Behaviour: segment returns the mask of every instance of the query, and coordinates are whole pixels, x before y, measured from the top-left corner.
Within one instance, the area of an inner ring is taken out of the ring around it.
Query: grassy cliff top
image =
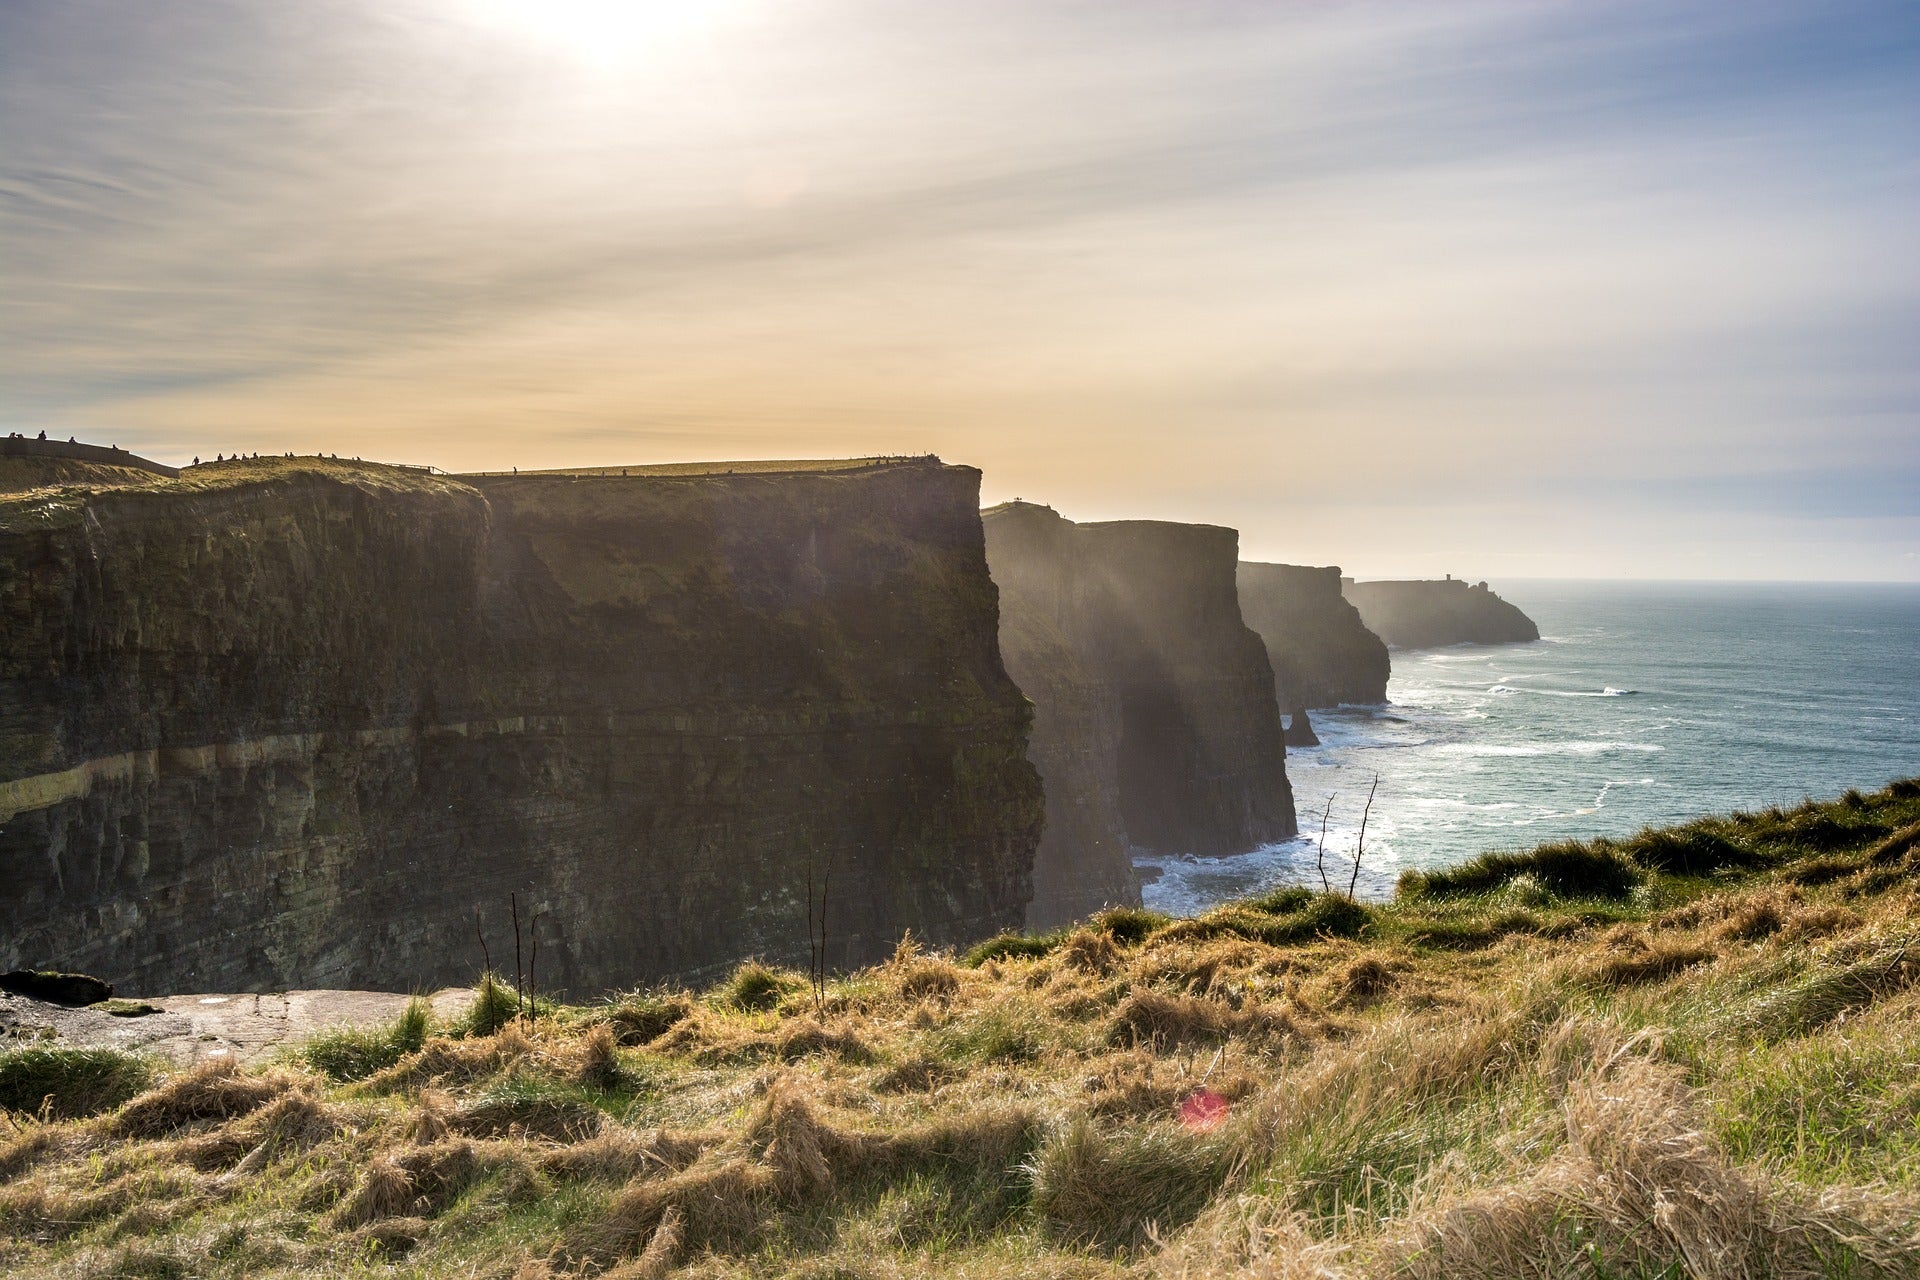
[[[136,468],[67,459],[0,455],[0,495],[62,486],[111,487],[142,485],[162,479],[156,473]]]
[[[140,1061],[50,1045],[0,1054],[0,1099],[27,1112],[0,1123],[0,1269],[19,1275],[906,1276],[1915,1276],[1920,1259],[1920,782],[1871,795],[1712,819],[1621,840],[1551,845],[1405,881],[1391,904],[1288,889],[1181,922],[1120,910],[1054,936],[995,939],[964,956],[925,953],[904,941],[891,963],[824,981],[749,963],[708,992],[653,990],[516,1017],[512,993],[488,981],[468,1022],[435,1027],[422,1004],[389,1030],[324,1036],[262,1071],[210,1067],[162,1078]]]
[[[236,459],[187,467],[176,480],[133,469],[95,464],[21,458],[0,458],[0,533],[41,530],[74,524],[88,500],[109,491],[136,488],[154,494],[193,497],[305,477],[319,477],[384,492],[439,493],[470,490],[463,479],[570,477],[708,477],[734,474],[764,476],[859,472],[898,467],[940,467],[946,465],[931,455],[814,460],[749,460],[592,467],[541,471],[479,472],[456,476],[411,466],[305,455]]]
[[[62,527],[77,521],[86,504],[97,496],[137,488],[141,494],[191,498],[305,478],[320,478],[383,492],[444,493],[454,491],[472,492],[457,481],[422,468],[313,456],[238,459],[187,467],[177,479],[144,472],[130,473],[138,479],[95,473],[116,472],[118,468],[91,467],[85,472],[60,472],[36,487],[0,485],[0,534]],[[0,472],[0,482],[9,474]]]
[[[468,473],[478,477],[520,476],[653,477],[708,476],[732,474],[792,474],[864,470],[888,466],[942,465],[938,458],[928,455],[912,455],[832,459],[715,461],[599,466],[542,470],[492,471]]]

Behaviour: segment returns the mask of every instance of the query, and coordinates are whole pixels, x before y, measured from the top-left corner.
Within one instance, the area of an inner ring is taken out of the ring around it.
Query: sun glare
[[[464,0],[469,11],[480,22],[505,34],[569,53],[584,61],[609,64],[666,52],[712,29],[734,5],[732,0]]]

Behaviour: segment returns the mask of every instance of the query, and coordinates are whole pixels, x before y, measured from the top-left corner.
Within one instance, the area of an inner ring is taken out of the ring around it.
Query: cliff
[[[988,562],[1001,594],[1001,645],[1010,673],[1036,704],[1032,755],[1046,786],[1049,823],[1034,864],[1036,893],[1028,922],[1036,926],[1073,918],[1108,902],[1137,900],[1127,846],[1154,852],[1237,853],[1294,834],[1294,817],[1272,675],[1262,644],[1241,618],[1235,583],[1237,536],[1233,529],[1144,521],[1076,525],[1044,507],[1016,502],[986,512]]]
[[[988,510],[983,517],[990,569],[1000,593],[1000,647],[1009,675],[1034,703],[1029,754],[1041,777],[1045,794],[1045,824],[1034,862],[1032,900],[1026,911],[1026,927],[1045,931],[1114,905],[1141,905],[1140,887],[1129,856],[1120,800],[1122,709],[1119,687],[1095,663],[1085,643],[1083,622],[1066,603],[1074,589],[1076,527],[1043,507],[1016,504]]]
[[[1342,595],[1340,568],[1240,562],[1237,573],[1240,605],[1247,624],[1261,636],[1273,670],[1279,704],[1283,711],[1384,702],[1391,665],[1386,644],[1367,627],[1358,611]]]
[[[332,986],[407,989],[470,980],[479,966],[478,911],[497,963],[511,950],[507,895],[537,924],[541,985],[586,992],[653,979],[707,977],[749,953],[789,962],[807,954],[807,879],[827,882],[830,963],[876,959],[908,928],[933,943],[958,942],[1018,923],[1027,900],[1042,799],[1025,751],[1028,708],[1000,664],[972,470],[919,461],[810,472],[442,478],[396,468],[275,459],[198,468],[139,488],[46,490],[0,501],[0,867],[0,968],[53,963],[106,976],[126,991]]]
[[[1357,608],[1367,627],[1392,647],[1423,648],[1462,643],[1495,644],[1539,640],[1538,626],[1519,609],[1499,597],[1483,582],[1469,586],[1463,579],[1359,582],[1342,580],[1343,595]]]

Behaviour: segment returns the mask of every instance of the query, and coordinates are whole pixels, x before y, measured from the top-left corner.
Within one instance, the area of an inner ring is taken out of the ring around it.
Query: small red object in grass
[[[1188,1128],[1203,1132],[1210,1131],[1218,1126],[1226,1117],[1230,1106],[1225,1098],[1202,1087],[1187,1097],[1180,1107],[1180,1121]]]

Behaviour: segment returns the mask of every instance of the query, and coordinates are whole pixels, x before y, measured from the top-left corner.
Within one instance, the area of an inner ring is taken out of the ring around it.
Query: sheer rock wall
[[[1358,611],[1342,596],[1340,568],[1241,562],[1237,568],[1241,609],[1249,626],[1262,636],[1273,669],[1279,703],[1283,711],[1385,702],[1390,663],[1387,645],[1367,628]]]
[[[986,512],[988,558],[1002,597],[1001,642],[1010,673],[1036,703],[1033,758],[1047,785],[1049,825],[1035,863],[1036,896],[1028,918],[1035,926],[1074,918],[1109,901],[1138,900],[1127,849],[1212,855],[1245,851],[1296,833],[1273,679],[1263,644],[1241,617],[1235,581],[1237,534],[1231,529],[1150,521],[1074,524],[1045,507],[1015,502]]]
[[[996,592],[986,573],[974,470],[924,461],[836,470],[642,477],[531,476],[447,479],[389,468],[273,459],[198,469],[142,488],[49,490],[0,503],[0,869],[0,968],[52,964],[101,974],[127,993],[334,986],[407,990],[470,980],[481,966],[476,911],[498,965],[512,950],[508,894],[538,933],[540,985],[579,994],[651,980],[709,978],[748,954],[794,962],[807,956],[807,881],[829,882],[828,960],[847,965],[881,958],[905,928],[934,944],[963,942],[1019,923],[1028,897],[1043,802],[1026,751],[1029,710],[998,659]]]

